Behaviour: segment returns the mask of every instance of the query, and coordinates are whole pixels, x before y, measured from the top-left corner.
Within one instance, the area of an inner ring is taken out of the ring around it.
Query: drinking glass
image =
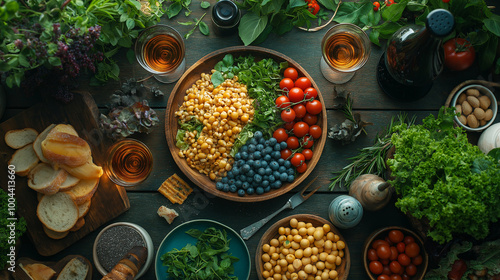
[[[108,177],[116,184],[125,187],[132,187],[144,181],[149,175],[152,169],[153,163],[153,159],[151,151],[145,144],[138,140],[132,139],[124,139],[117,142],[109,148],[107,152],[105,166],[104,170]]]
[[[329,82],[336,84],[342,84],[348,82],[354,75],[356,70],[360,69],[368,60],[371,49],[371,43],[366,33],[356,25],[347,23],[342,23],[335,25],[328,30],[324,36],[321,43],[322,53],[320,64],[320,68],[323,75]]]
[[[138,62],[144,69],[153,74],[156,79],[163,83],[171,83],[177,81],[184,72],[186,67],[185,58],[185,46],[183,38],[176,30],[169,26],[161,24],[158,24],[147,28],[142,31],[136,41],[135,46],[135,55]]]

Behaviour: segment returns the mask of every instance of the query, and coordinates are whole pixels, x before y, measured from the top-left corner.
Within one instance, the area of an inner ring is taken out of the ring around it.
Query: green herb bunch
[[[488,235],[490,223],[498,220],[500,215],[500,168],[498,160],[481,152],[478,147],[469,143],[465,131],[458,127],[453,127],[454,108],[441,109],[437,119],[432,115],[424,119],[422,125],[414,125],[408,128],[402,127],[392,134],[391,141],[395,148],[394,159],[389,159],[388,163],[394,179],[389,182],[394,188],[398,196],[396,206],[403,212],[411,215],[429,226],[428,236],[437,242],[442,244],[451,240],[455,234],[465,234],[479,240]]]
[[[11,232],[8,226],[12,221],[8,221],[7,217],[11,217],[14,215],[9,210],[8,202],[9,200],[9,195],[2,189],[0,189],[0,247],[0,270],[3,270],[9,260],[8,254],[11,252],[10,247],[15,247],[14,241],[16,242],[23,234],[26,230],[26,221],[21,216],[16,222],[14,239],[11,239]]]
[[[228,239],[225,230],[220,230],[213,227],[209,227],[203,231],[196,229],[190,229],[185,233],[197,239],[196,245],[188,244],[180,250],[174,249],[161,256],[162,264],[168,267],[167,271],[169,279],[190,280],[207,279],[205,280],[218,279],[238,279],[234,274],[234,265],[239,259],[233,256],[228,252],[230,248],[230,239]]]
[[[355,24],[361,27],[365,30],[370,30],[369,35],[371,41],[376,45],[380,45],[380,39],[388,39],[400,28],[408,24],[412,24],[425,25],[425,20],[429,12],[435,9],[441,8],[449,10],[453,14],[455,21],[455,31],[442,41],[456,37],[460,37],[468,39],[477,51],[479,55],[479,64],[482,70],[489,69],[493,64],[495,60],[498,41],[500,34],[500,16],[493,14],[486,4],[484,0],[452,0],[447,3],[441,0],[401,0],[391,5],[384,5],[379,11],[374,11],[373,0],[359,0],[361,1],[342,2],[334,20],[340,23],[350,23]],[[500,70],[500,59],[496,64]]]
[[[0,67],[0,71],[6,73],[5,82],[9,87],[20,86],[28,71],[42,67],[49,70],[59,70],[64,74],[75,76],[80,70],[87,69],[95,72],[95,77],[98,81],[103,82],[109,79],[118,79],[119,69],[112,57],[123,47],[128,48],[132,46],[133,39],[137,37],[141,29],[156,24],[163,14],[162,0],[76,0],[72,1],[58,0],[5,0],[0,2]],[[39,80],[49,77],[54,73],[40,72]],[[97,30],[96,35],[90,32]]]

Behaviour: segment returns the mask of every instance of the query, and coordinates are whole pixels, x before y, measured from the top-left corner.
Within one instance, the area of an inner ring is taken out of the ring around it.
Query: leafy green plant
[[[188,244],[180,250],[175,248],[161,256],[162,264],[167,267],[167,273],[171,279],[193,280],[198,279],[223,279],[234,280],[238,278],[234,274],[234,263],[240,260],[236,257],[231,255],[228,251],[230,248],[230,241],[227,237],[225,230],[220,230],[213,227],[209,227],[203,231],[196,229],[190,229],[185,233],[197,239],[196,245]]]
[[[203,35],[208,36],[209,34],[209,29],[208,25],[204,22],[202,20],[206,14],[205,12],[200,18],[201,19],[194,18],[194,21],[182,22],[177,22],[182,25],[186,25],[191,26],[189,25],[194,25],[192,29],[186,33],[184,37],[187,39],[193,34],[197,27]]]

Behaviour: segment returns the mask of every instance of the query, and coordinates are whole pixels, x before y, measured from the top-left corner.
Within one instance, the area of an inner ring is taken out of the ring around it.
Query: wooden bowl
[[[298,220],[299,222],[312,223],[312,225],[316,227],[320,227],[327,223],[330,227],[330,231],[339,236],[340,240],[344,241],[345,245],[344,252],[344,256],[342,259],[342,263],[336,269],[338,273],[338,280],[346,280],[348,276],[350,267],[350,256],[349,249],[345,240],[338,230],[327,220],[318,216],[307,214],[297,214],[282,219],[277,222],[270,227],[263,235],[257,247],[255,257],[255,261],[257,273],[259,280],[263,280],[266,279],[262,276],[263,266],[262,255],[264,254],[262,248],[264,244],[268,244],[274,238],[278,239],[280,235],[278,231],[280,227],[290,227],[290,220],[294,218]]]
[[[388,235],[391,230],[399,230],[403,232],[405,236],[412,236],[415,240],[415,242],[419,245],[420,249],[420,255],[422,256],[423,260],[421,264],[417,266],[417,273],[409,279],[413,280],[422,280],[427,270],[428,264],[428,255],[425,250],[424,243],[422,239],[419,235],[412,231],[406,228],[397,226],[392,226],[379,229],[372,233],[366,240],[364,244],[363,255],[363,261],[365,269],[367,274],[371,280],[376,280],[377,276],[370,272],[369,268],[368,251],[371,247],[372,242],[378,239],[385,239]]]
[[[267,200],[281,195],[289,191],[298,185],[311,173],[318,161],[325,144],[327,136],[327,119],[325,103],[318,87],[311,77],[299,64],[288,57],[278,52],[264,48],[251,46],[243,47],[239,46],[222,49],[209,54],[202,58],[188,69],[176,84],[170,95],[166,109],[165,122],[165,130],[168,146],[174,160],[185,175],[198,186],[207,192],[220,197],[230,200],[244,202],[254,202]],[[322,113],[319,115],[317,124],[322,128],[322,133],[321,137],[315,140],[314,152],[313,156],[309,162],[306,172],[298,175],[292,183],[284,183],[282,187],[260,195],[246,195],[242,197],[238,196],[237,193],[225,192],[217,190],[214,182],[207,176],[190,167],[187,163],[185,159],[179,157],[179,148],[175,145],[178,126],[177,119],[175,113],[182,104],[187,89],[201,77],[201,73],[209,73],[214,68],[215,64],[223,59],[226,54],[231,54],[235,57],[251,55],[257,60],[267,58],[271,58],[278,62],[288,62],[288,65],[297,69],[299,76],[306,76],[311,82],[313,87],[318,91],[318,95],[317,99],[322,103]]]

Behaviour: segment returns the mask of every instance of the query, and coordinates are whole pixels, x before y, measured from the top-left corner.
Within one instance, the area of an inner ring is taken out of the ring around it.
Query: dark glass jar
[[[388,41],[387,48],[380,61],[377,70],[377,79],[380,86],[384,92],[394,99],[402,101],[414,101],[424,97],[431,88],[434,81],[443,69],[444,56],[441,45],[442,39],[451,33],[454,27],[454,19],[452,14],[448,11],[444,9],[437,9],[430,12],[427,17],[425,26],[413,25],[407,25],[396,31]]]
[[[241,16],[241,12],[237,6],[233,1],[229,0],[220,0],[213,6],[212,11],[212,25],[214,29],[214,34],[222,36],[230,35],[236,32],[240,21]]]

